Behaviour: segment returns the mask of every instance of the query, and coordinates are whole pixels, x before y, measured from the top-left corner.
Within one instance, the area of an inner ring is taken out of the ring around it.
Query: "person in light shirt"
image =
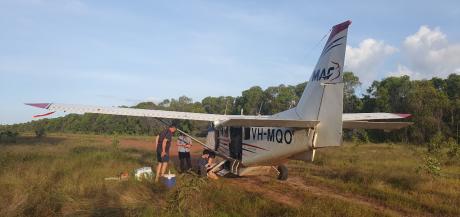
[[[178,154],[180,162],[180,171],[183,172],[188,172],[191,170],[192,166],[191,164],[190,149],[192,145],[192,141],[191,138],[181,133],[177,140],[176,146],[177,144],[178,148]]]

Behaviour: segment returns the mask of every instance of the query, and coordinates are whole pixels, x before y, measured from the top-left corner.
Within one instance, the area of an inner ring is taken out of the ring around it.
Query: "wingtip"
[[[27,105],[40,108],[47,109],[48,109],[51,104],[52,103],[25,103],[25,105]]]
[[[397,115],[401,117],[402,118],[407,118],[412,116],[412,114],[407,114],[395,113],[395,115]]]

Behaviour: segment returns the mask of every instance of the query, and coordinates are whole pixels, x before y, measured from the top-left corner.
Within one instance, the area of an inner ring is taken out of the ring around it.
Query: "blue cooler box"
[[[176,182],[176,179],[175,174],[166,174],[161,177],[162,181],[162,182],[167,188],[171,188],[175,186]]]

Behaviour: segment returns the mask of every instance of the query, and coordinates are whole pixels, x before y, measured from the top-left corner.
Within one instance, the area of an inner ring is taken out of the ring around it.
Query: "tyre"
[[[288,168],[284,165],[279,165],[277,168],[277,169],[279,173],[278,177],[276,178],[279,180],[283,180],[281,181],[287,180],[288,176]]]

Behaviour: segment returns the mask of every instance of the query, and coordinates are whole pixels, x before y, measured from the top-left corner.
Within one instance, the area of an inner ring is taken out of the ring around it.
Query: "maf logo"
[[[341,76],[341,69],[340,64],[332,61],[330,62],[334,65],[327,68],[318,69],[314,71],[310,81],[320,81],[324,80],[333,81]],[[334,76],[332,75],[337,74]],[[331,78],[332,76],[332,80]]]

